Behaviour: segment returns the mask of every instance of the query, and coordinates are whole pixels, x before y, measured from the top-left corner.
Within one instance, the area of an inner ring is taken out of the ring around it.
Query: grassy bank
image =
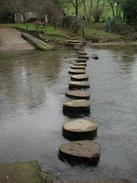
[[[89,25],[85,27],[85,39],[89,41],[96,42],[104,43],[109,42],[117,42],[126,41],[130,39],[129,37],[122,35],[114,33],[110,33],[106,32],[103,25],[101,24],[91,24],[93,25]]]
[[[18,29],[35,32],[42,32],[45,36],[46,37],[48,42],[54,42],[60,44],[64,44],[62,43],[66,42],[66,40],[70,39],[69,35],[69,31],[62,29],[58,27],[56,27],[49,25],[41,25],[37,26],[34,24],[30,24],[26,23],[28,24],[14,24],[13,26]]]
[[[96,43],[102,43],[115,42],[119,42],[136,41],[136,35],[134,35],[135,33],[130,34],[126,35],[121,35],[117,33],[111,33],[105,32],[104,25],[102,24],[92,24],[90,25],[86,25],[85,28],[85,38],[88,42],[89,41]],[[24,30],[32,31],[35,32],[36,30],[41,31],[42,31],[47,39],[47,41],[52,43],[53,42],[58,44],[62,44],[66,42],[67,40],[72,38],[71,36],[72,32],[68,30],[59,27],[55,28],[56,27],[50,25],[42,26],[38,26],[37,29],[35,24],[9,24],[11,25],[3,24],[5,25],[0,25],[0,27],[2,26],[6,27],[10,26],[11,27],[15,27]],[[82,31],[79,31],[78,36],[76,36],[76,39],[82,39]]]

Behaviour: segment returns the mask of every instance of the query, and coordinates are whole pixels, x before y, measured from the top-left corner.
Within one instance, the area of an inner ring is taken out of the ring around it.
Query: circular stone
[[[90,165],[95,166],[98,164],[100,157],[100,145],[94,142],[90,141],[77,141],[75,142],[74,142],[66,144],[62,144],[59,148],[59,158],[63,161],[67,161],[71,164],[73,165],[78,164],[86,164]]]
[[[90,93],[86,91],[78,90],[71,90],[73,91],[69,91],[65,93],[66,97],[68,97],[74,99],[90,99]]]
[[[72,75],[71,78],[72,81],[87,81],[88,80],[88,76],[85,74],[79,74],[75,75]]]
[[[83,51],[78,51],[77,54],[82,55],[87,55],[87,53]]]
[[[69,84],[69,89],[71,90],[75,89],[73,90],[77,89],[81,89],[88,88],[90,87],[88,82],[86,81],[71,81]]]
[[[89,120],[88,120],[81,118],[82,119],[77,119],[70,122],[68,122],[64,125],[63,130],[63,136],[71,140],[79,140],[92,139],[96,136],[97,132],[97,125],[96,123]]]
[[[64,103],[63,108],[63,113],[66,115],[74,117],[80,116],[84,114],[89,114],[90,112],[90,102],[91,101],[82,99],[80,100],[71,100]]]
[[[66,42],[71,43],[83,43],[83,42],[79,40],[75,40],[71,39],[73,40],[69,40]]]
[[[77,66],[86,66],[88,64],[84,63],[75,63],[72,65]]]
[[[71,66],[71,69],[86,69],[85,66]]]
[[[81,69],[71,69],[69,72],[69,74],[75,75],[76,74],[85,74],[85,70]]]
[[[77,63],[83,63],[84,62],[85,64],[86,60],[87,59],[83,59],[79,58],[74,61]]]
[[[78,58],[83,59],[89,59],[89,56],[83,55],[79,55]]]

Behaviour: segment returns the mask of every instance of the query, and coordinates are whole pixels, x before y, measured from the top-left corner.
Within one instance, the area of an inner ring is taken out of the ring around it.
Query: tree
[[[75,16],[78,17],[79,13],[79,7],[82,2],[81,0],[68,0],[67,2],[71,3],[73,6],[75,10]]]
[[[124,0],[124,2],[122,4],[122,8],[124,16],[125,19],[127,23],[132,24],[134,23],[135,25],[137,22],[137,0]]]

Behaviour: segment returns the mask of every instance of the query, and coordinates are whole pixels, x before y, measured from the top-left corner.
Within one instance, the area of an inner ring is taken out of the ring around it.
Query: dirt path
[[[11,28],[0,28],[0,50],[14,50],[12,51],[21,50],[30,50],[35,48],[31,45],[21,37],[21,33],[15,29]]]

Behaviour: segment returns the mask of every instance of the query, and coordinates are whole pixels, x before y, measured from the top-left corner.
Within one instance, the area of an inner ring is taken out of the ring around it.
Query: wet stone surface
[[[77,66],[87,66],[87,64],[85,63],[75,63],[72,65]]]
[[[69,84],[69,88],[70,90],[81,89],[89,88],[90,87],[88,82],[86,81],[71,81]]]
[[[77,63],[83,63],[84,62],[85,64],[86,60],[85,58],[79,58],[74,61]]]
[[[71,66],[71,69],[86,69],[85,66],[73,66],[75,65]]]
[[[80,119],[73,120],[66,123],[65,124],[63,128],[63,136],[71,140],[79,140],[92,139],[96,136],[97,132],[97,124],[94,122],[90,120],[82,119],[84,118],[78,118]]]
[[[71,69],[70,71],[69,69],[69,74],[85,74],[85,70],[81,69]]]
[[[72,81],[87,81],[88,79],[88,75],[86,74],[80,74],[76,75],[72,75],[71,78]]]
[[[82,99],[80,100],[71,100],[64,103],[63,107],[63,111],[64,115],[67,115],[71,117],[71,116],[74,117],[85,115],[89,115],[90,111],[90,102],[91,101]]]
[[[75,142],[64,144],[62,144],[59,148],[59,158],[64,161],[66,160],[67,161],[72,165],[81,164],[86,164],[92,166],[96,166],[98,164],[100,157],[100,145],[94,142],[90,141],[75,141]]]
[[[90,93],[88,91],[78,90],[72,90],[68,91],[64,94],[68,97],[74,99],[89,99],[90,97]]]

